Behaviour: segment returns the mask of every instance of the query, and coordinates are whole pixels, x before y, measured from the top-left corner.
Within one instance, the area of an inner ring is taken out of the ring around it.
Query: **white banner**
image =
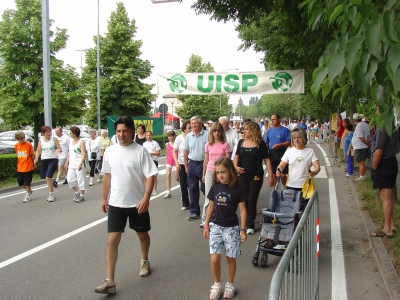
[[[174,94],[191,95],[213,95],[236,94],[283,94],[304,93],[304,70],[288,70],[284,71],[247,72],[221,73],[169,73],[157,74],[157,83],[158,95]]]

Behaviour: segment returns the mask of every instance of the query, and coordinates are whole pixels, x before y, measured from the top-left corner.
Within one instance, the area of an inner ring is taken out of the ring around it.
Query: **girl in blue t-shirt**
[[[353,175],[354,162],[353,157],[351,154],[351,143],[353,136],[353,125],[350,123],[346,123],[345,127],[349,132],[349,133],[346,137],[344,143],[344,155],[345,153],[347,167],[346,172],[346,176],[348,177],[352,175]]]
[[[207,196],[209,200],[209,204],[204,225],[203,236],[209,240],[209,245],[211,257],[211,267],[213,276],[215,281],[210,292],[210,300],[219,299],[222,290],[221,277],[221,268],[220,266],[222,250],[224,247],[228,264],[228,278],[224,292],[224,298],[233,298],[235,291],[233,283],[236,271],[236,259],[241,253],[239,245],[247,239],[246,228],[240,228],[236,212],[239,205],[242,227],[247,223],[247,214],[246,205],[247,195],[245,191],[239,184],[239,178],[231,159],[225,157],[215,160],[215,169],[212,180],[213,184]]]

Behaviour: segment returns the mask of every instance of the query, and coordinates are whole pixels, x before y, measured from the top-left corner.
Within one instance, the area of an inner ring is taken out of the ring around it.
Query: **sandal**
[[[379,232],[374,232],[371,234],[373,238],[374,237],[382,237],[380,238],[386,237],[390,239],[391,238],[393,238],[393,235],[387,235],[385,232],[381,231],[377,231]]]

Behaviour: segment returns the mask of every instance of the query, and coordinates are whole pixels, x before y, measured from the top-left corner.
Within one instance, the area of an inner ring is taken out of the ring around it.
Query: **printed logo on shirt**
[[[217,205],[226,206],[227,206],[227,201],[231,201],[231,195],[229,194],[223,193],[221,193],[217,195]]]
[[[297,164],[301,164],[304,160],[303,158],[299,156],[299,157],[296,158],[296,161],[299,163]]]
[[[256,175],[254,178],[255,181],[260,180],[260,178]]]

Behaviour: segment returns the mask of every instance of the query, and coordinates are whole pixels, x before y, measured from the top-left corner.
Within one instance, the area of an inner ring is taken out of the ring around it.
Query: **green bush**
[[[17,154],[3,154],[5,155],[0,155],[0,180],[3,180],[16,177],[17,167]],[[40,172],[40,159],[35,167],[35,172],[33,173],[39,174]]]

